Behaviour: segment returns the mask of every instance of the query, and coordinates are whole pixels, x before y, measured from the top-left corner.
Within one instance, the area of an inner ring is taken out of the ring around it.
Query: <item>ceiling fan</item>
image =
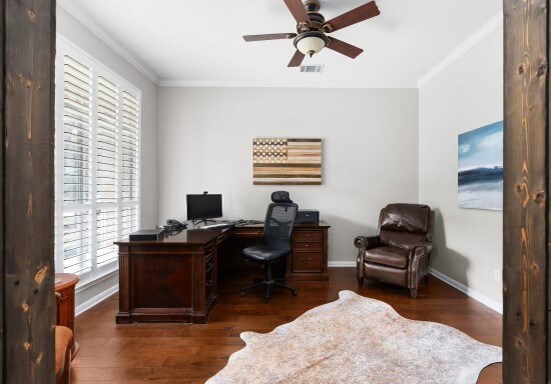
[[[284,39],[294,39],[293,43],[296,49],[296,51],[287,67],[296,67],[300,66],[306,54],[312,56],[326,47],[354,59],[364,50],[332,37],[326,36],[328,34],[379,15],[380,12],[374,0],[334,18],[326,22],[323,15],[319,12],[320,8],[320,4],[319,0],[306,0],[303,4],[301,0],[284,0],[284,1],[297,23],[296,27],[297,33],[285,33],[254,35],[247,35],[243,37],[246,42]]]

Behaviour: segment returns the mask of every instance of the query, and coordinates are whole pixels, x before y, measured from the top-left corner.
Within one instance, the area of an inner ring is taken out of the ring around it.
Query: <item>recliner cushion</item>
[[[427,240],[426,234],[420,234],[404,232],[393,231],[387,230],[381,230],[379,237],[382,244],[389,246],[410,249],[415,245],[419,243]]]
[[[389,204],[382,210],[381,219],[381,230],[387,230],[420,234],[426,234],[428,230],[430,214],[430,207],[426,205],[412,204]]]
[[[365,263],[372,263],[384,265],[396,268],[404,269],[407,268],[408,260],[409,250],[403,248],[383,246],[366,250],[365,255]]]
[[[262,245],[257,245],[245,248],[243,252],[246,258],[250,260],[259,262],[270,261],[285,257],[291,253],[291,250],[276,248],[264,244]]]

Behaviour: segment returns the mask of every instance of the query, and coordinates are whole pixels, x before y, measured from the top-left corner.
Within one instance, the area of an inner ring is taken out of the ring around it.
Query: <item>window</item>
[[[60,37],[57,42],[56,77],[56,271],[79,274],[85,282],[118,269],[118,251],[113,242],[138,229],[139,221],[139,166],[141,102],[140,91],[66,40]]]

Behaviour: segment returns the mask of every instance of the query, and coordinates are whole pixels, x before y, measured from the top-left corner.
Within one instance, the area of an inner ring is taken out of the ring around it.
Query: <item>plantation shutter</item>
[[[118,146],[120,125],[119,120],[119,86],[101,76],[98,76],[97,101],[97,113],[96,176],[97,184],[96,198],[97,206],[102,208],[96,211],[96,226],[97,230],[96,241],[96,263],[99,268],[117,259],[117,248],[113,243],[119,238],[118,225],[118,187]]]
[[[122,233],[125,237],[130,233],[138,229],[139,175],[139,136],[140,118],[141,114],[139,97],[127,91],[123,91],[122,146],[122,201],[125,206],[123,210],[122,219]]]
[[[92,73],[91,69],[69,56],[65,54],[63,66],[63,195],[63,206],[69,208],[63,215],[63,243],[62,247],[64,272],[79,273],[90,270],[92,263],[92,235],[91,231],[92,217],[90,209],[92,184],[91,174],[92,170],[91,152],[92,144]]]
[[[139,228],[139,156],[141,113],[140,92],[124,80],[63,38],[57,38],[56,81],[56,271],[80,274],[82,281],[87,282],[118,269],[118,249],[113,243]]]

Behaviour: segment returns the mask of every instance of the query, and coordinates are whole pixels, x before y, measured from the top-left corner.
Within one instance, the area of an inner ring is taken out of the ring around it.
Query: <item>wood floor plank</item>
[[[213,310],[208,324],[147,324],[115,325],[118,303],[117,296],[111,298],[76,318],[76,338],[80,345],[80,350],[72,365],[72,382],[79,384],[140,384],[144,383],[169,384],[181,383],[188,384],[202,383],[225,366],[230,355],[245,346],[239,336],[242,332],[249,331],[267,333],[279,325],[292,321],[306,311],[315,307],[337,299],[339,291],[346,289],[389,303],[403,316],[414,320],[433,321],[452,326],[483,342],[501,345],[502,318],[499,314],[437,279],[431,277],[428,284],[420,288],[418,300],[411,299],[406,289],[368,281],[362,288],[357,286],[354,268],[330,268],[330,282],[303,282],[293,284],[299,291],[299,296],[293,297],[286,291],[276,291],[270,304],[263,304],[261,292],[252,292],[243,298],[239,297],[239,288],[249,284],[248,280],[220,281],[220,300]],[[501,364],[495,364],[483,370],[477,384],[502,384]]]

